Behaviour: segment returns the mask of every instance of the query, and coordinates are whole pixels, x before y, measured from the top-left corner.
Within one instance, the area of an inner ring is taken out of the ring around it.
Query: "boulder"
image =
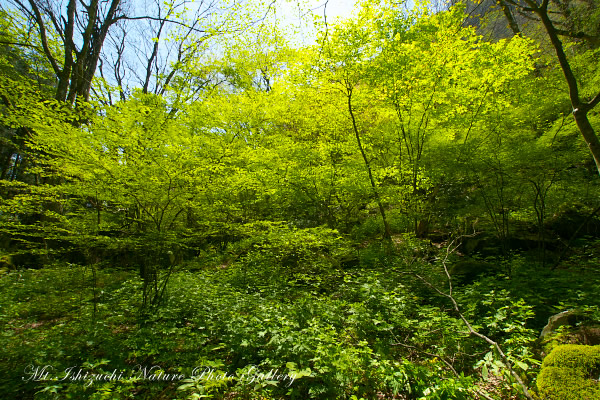
[[[596,214],[592,214],[580,205],[563,205],[556,214],[549,218],[546,224],[550,229],[564,239],[570,239],[574,236],[581,237],[586,235],[596,237],[600,237],[600,219]]]
[[[589,345],[593,346],[600,345],[600,324],[596,321],[592,320],[588,315],[578,310],[568,310],[552,316],[548,319],[548,323],[542,330],[539,341],[541,345],[541,355],[548,354],[558,346],[567,344],[580,345]],[[557,332],[562,325],[568,328]]]
[[[583,321],[587,318],[580,312],[576,310],[567,310],[549,317],[547,325],[543,329],[540,335],[540,339],[546,339],[550,336],[561,326],[567,325],[575,327],[578,323]]]
[[[484,275],[495,275],[503,272],[496,265],[486,262],[474,259],[467,259],[465,260],[459,261],[452,265],[449,270],[450,275],[460,284],[468,284],[472,283],[480,277]]]

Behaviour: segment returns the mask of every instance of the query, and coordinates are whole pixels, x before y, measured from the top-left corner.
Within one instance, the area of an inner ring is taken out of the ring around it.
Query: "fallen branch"
[[[449,299],[452,303],[454,309],[467,328],[469,334],[483,340],[495,348],[499,355],[511,374],[521,387],[526,399],[533,400],[533,399],[528,390],[527,386],[516,372],[512,369],[512,364],[499,345],[499,344],[487,336],[480,333],[476,330],[473,327],[463,315],[457,302],[453,296],[453,289],[451,277],[447,267],[447,262],[449,255],[458,249],[459,245],[453,246],[455,240],[451,241],[446,250],[446,254],[442,262],[449,286],[449,292],[445,293],[418,274],[414,273],[415,276],[439,294]]]

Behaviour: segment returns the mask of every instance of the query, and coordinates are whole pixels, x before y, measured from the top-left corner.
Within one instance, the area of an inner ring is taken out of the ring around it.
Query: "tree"
[[[122,17],[120,13],[122,9],[120,0],[112,0],[108,2],[101,2],[97,0],[90,0],[89,4],[73,0],[69,0],[65,12],[57,8],[50,3],[38,0],[30,0],[26,3],[19,0],[12,1],[20,11],[34,22],[33,26],[37,29],[43,51],[56,76],[57,83],[55,99],[73,104],[77,101],[88,101],[92,83],[105,39],[111,26],[115,24]],[[59,49],[52,45],[53,40],[60,40],[61,48]],[[78,5],[82,6],[84,10],[78,10]]]
[[[30,28],[37,30],[42,51],[50,64],[56,78],[55,99],[72,104],[89,101],[97,72],[105,82],[117,85],[122,100],[132,80],[139,84],[144,93],[164,94],[178,73],[185,73],[183,66],[188,66],[206,50],[206,41],[211,38],[242,31],[261,18],[253,18],[253,9],[243,10],[239,2],[202,2],[192,11],[188,10],[185,2],[158,2],[152,9],[136,9],[135,5],[117,0],[106,2],[95,0],[84,2],[69,0],[64,11],[60,5],[43,0],[11,0],[17,10],[29,20]],[[115,49],[105,49],[105,42],[108,37]],[[109,76],[106,72],[107,68],[113,71]],[[112,96],[109,89],[106,97]]]
[[[334,83],[345,99],[348,122],[356,140],[356,144],[362,158],[372,192],[372,196],[376,203],[383,223],[383,235],[385,239],[391,240],[391,229],[387,218],[386,212],[374,174],[370,157],[367,153],[364,143],[365,122],[359,121],[357,114],[363,110],[368,111],[369,107],[364,104],[357,106],[359,91],[369,95],[369,89],[366,80],[366,69],[369,65],[369,61],[376,53],[370,32],[364,28],[364,23],[371,17],[367,14],[362,21],[348,21],[342,25],[338,25],[334,31],[327,37],[329,41],[325,47],[327,59],[325,59],[321,67],[327,80]]]
[[[386,204],[401,202],[404,213],[412,218],[412,230],[419,235],[425,234],[428,220],[428,202],[433,201],[440,182],[448,172],[433,158],[435,148],[451,148],[457,159],[468,159],[481,143],[480,129],[485,129],[486,121],[510,106],[506,86],[529,74],[533,67],[530,57],[533,50],[530,41],[517,38],[492,44],[485,42],[470,28],[462,28],[462,8],[456,7],[449,12],[432,15],[425,8],[406,13],[393,4],[375,2],[364,7],[359,22],[349,22],[330,31],[328,37],[330,41],[325,48],[324,74],[329,82],[336,83],[346,99],[348,112],[357,144],[367,170],[374,195],[384,221]],[[503,65],[503,69],[496,68],[499,63]]]
[[[17,11],[0,9],[0,76],[2,91],[0,95],[0,105],[9,112],[20,114],[24,109],[14,109],[16,96],[28,96],[33,99],[44,98],[52,98],[55,90],[54,74],[42,51],[39,38],[29,33],[26,21]],[[25,180],[32,177],[27,177],[26,167],[32,160],[27,153],[25,142],[31,133],[26,127],[20,126],[13,123],[0,126],[0,140],[2,144],[0,152],[0,179],[15,180]]]
[[[251,2],[243,3],[236,1],[219,1],[201,2],[192,6],[186,2],[169,1],[165,2],[157,1],[152,4],[133,3],[127,15],[122,18],[117,27],[109,36],[109,42],[100,61],[100,72],[104,85],[97,88],[99,96],[110,103],[114,97],[124,99],[132,93],[136,87],[141,88],[143,92],[177,97],[181,102],[192,101],[200,97],[199,92],[220,83],[221,78],[206,52],[214,46],[225,46],[228,41],[237,39],[226,38],[227,35],[237,36],[265,17],[256,17],[256,10]],[[114,91],[119,91],[116,97]]]
[[[582,95],[580,88],[582,83],[576,76],[565,51],[561,36],[565,37],[598,41],[598,32],[587,33],[582,31],[575,31],[571,29],[576,27],[572,20],[567,19],[572,15],[569,2],[542,0],[501,0],[500,3],[503,9],[513,32],[521,33],[509,8],[513,7],[523,14],[540,22],[553,48],[567,85],[574,119],[581,134],[594,160],[599,174],[600,174],[600,140],[588,116],[589,112],[600,103],[600,89],[594,88],[590,96]],[[552,15],[556,14],[557,9],[567,15],[565,30],[556,26],[561,22],[552,19]]]

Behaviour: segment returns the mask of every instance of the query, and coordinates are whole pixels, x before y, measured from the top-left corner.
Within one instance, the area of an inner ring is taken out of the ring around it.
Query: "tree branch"
[[[421,350],[414,346],[402,343],[394,343],[393,346],[401,346],[407,348],[413,349],[417,352],[427,355],[431,357],[440,359],[452,372],[457,378],[460,378],[460,376],[450,362],[446,360],[442,357],[440,355],[431,353]]]
[[[592,109],[597,105],[600,103],[600,91],[592,100],[585,105],[587,110],[588,111]]]
[[[155,21],[171,23],[185,27],[199,33],[207,33],[206,31],[201,29],[195,28],[191,26],[180,21],[173,20],[166,18],[161,18],[149,16],[143,16],[131,17],[124,15],[122,15],[114,18],[114,22],[117,22],[119,20],[142,20],[146,19]]]
[[[40,34],[42,45],[44,52],[50,63],[56,75],[60,75],[61,70],[49,47],[46,29],[44,22],[39,9],[33,0],[28,0],[34,13],[34,15]],[[25,9],[24,5],[20,2],[17,2],[21,7]]]
[[[446,250],[446,255],[442,261],[442,263],[448,282],[449,288],[449,292],[445,293],[418,274],[414,273],[415,276],[436,292],[444,297],[448,298],[451,302],[455,311],[467,328],[469,332],[469,334],[483,340],[496,349],[502,360],[513,377],[521,387],[525,396],[530,400],[534,399],[529,393],[527,386],[513,369],[510,361],[501,348],[498,343],[487,336],[476,331],[460,310],[460,308],[452,293],[453,290],[451,276],[447,267],[447,262],[449,255],[457,249],[459,245],[456,245],[453,249],[454,239],[448,246]]]
[[[578,39],[583,39],[588,40],[595,43],[596,42],[600,40],[600,37],[587,34],[584,32],[573,32],[565,30],[555,28],[556,35],[557,34],[561,36],[565,36]]]
[[[159,47],[159,43],[164,26],[170,13],[170,10],[165,18],[160,18],[161,10],[158,6],[158,13],[160,21],[159,27],[156,36],[154,43],[152,52],[150,56],[147,61],[146,70],[146,75],[143,86],[142,91],[144,93],[148,93],[148,89],[152,73],[152,66],[157,56]]]
[[[43,51],[43,49],[36,45],[25,43],[20,42],[16,42],[0,40],[0,44],[5,45],[20,46],[34,48],[34,49]]]
[[[498,1],[502,9],[506,19],[509,24],[509,26],[513,32],[514,35],[519,35],[521,32],[517,22],[514,16],[510,7],[507,3],[506,1],[500,0]]]

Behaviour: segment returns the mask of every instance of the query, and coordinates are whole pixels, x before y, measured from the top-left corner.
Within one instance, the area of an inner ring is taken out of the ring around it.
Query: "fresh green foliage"
[[[49,10],[22,14],[26,4],[11,9],[0,6],[0,349],[0,397],[31,399],[387,399],[556,399],[598,397],[596,346],[559,345],[545,359],[538,335],[550,315],[577,308],[592,322],[600,322],[600,210],[598,177],[575,112],[551,43],[531,32],[543,32],[535,22],[513,37],[480,36],[488,28],[468,18],[470,4],[437,10],[421,2],[410,10],[394,1],[364,0],[351,18],[334,23],[316,20],[315,45],[293,45],[293,35],[271,13],[278,3],[217,2],[195,17],[172,1],[160,5],[161,14],[146,21],[148,46],[137,49],[145,69],[128,72],[126,23],[146,18],[114,21],[100,43],[102,66],[81,65],[89,44],[65,41],[68,15],[53,22]],[[600,81],[597,42],[588,34],[563,41],[582,98],[593,106]],[[579,19],[588,14],[595,21],[599,13],[585,2],[549,2],[565,28],[597,29]],[[594,342],[595,336],[575,335],[565,328],[552,340]],[[585,112],[593,133],[600,120],[597,106]],[[88,7],[90,33],[104,24]],[[84,70],[98,73],[80,85]]]

